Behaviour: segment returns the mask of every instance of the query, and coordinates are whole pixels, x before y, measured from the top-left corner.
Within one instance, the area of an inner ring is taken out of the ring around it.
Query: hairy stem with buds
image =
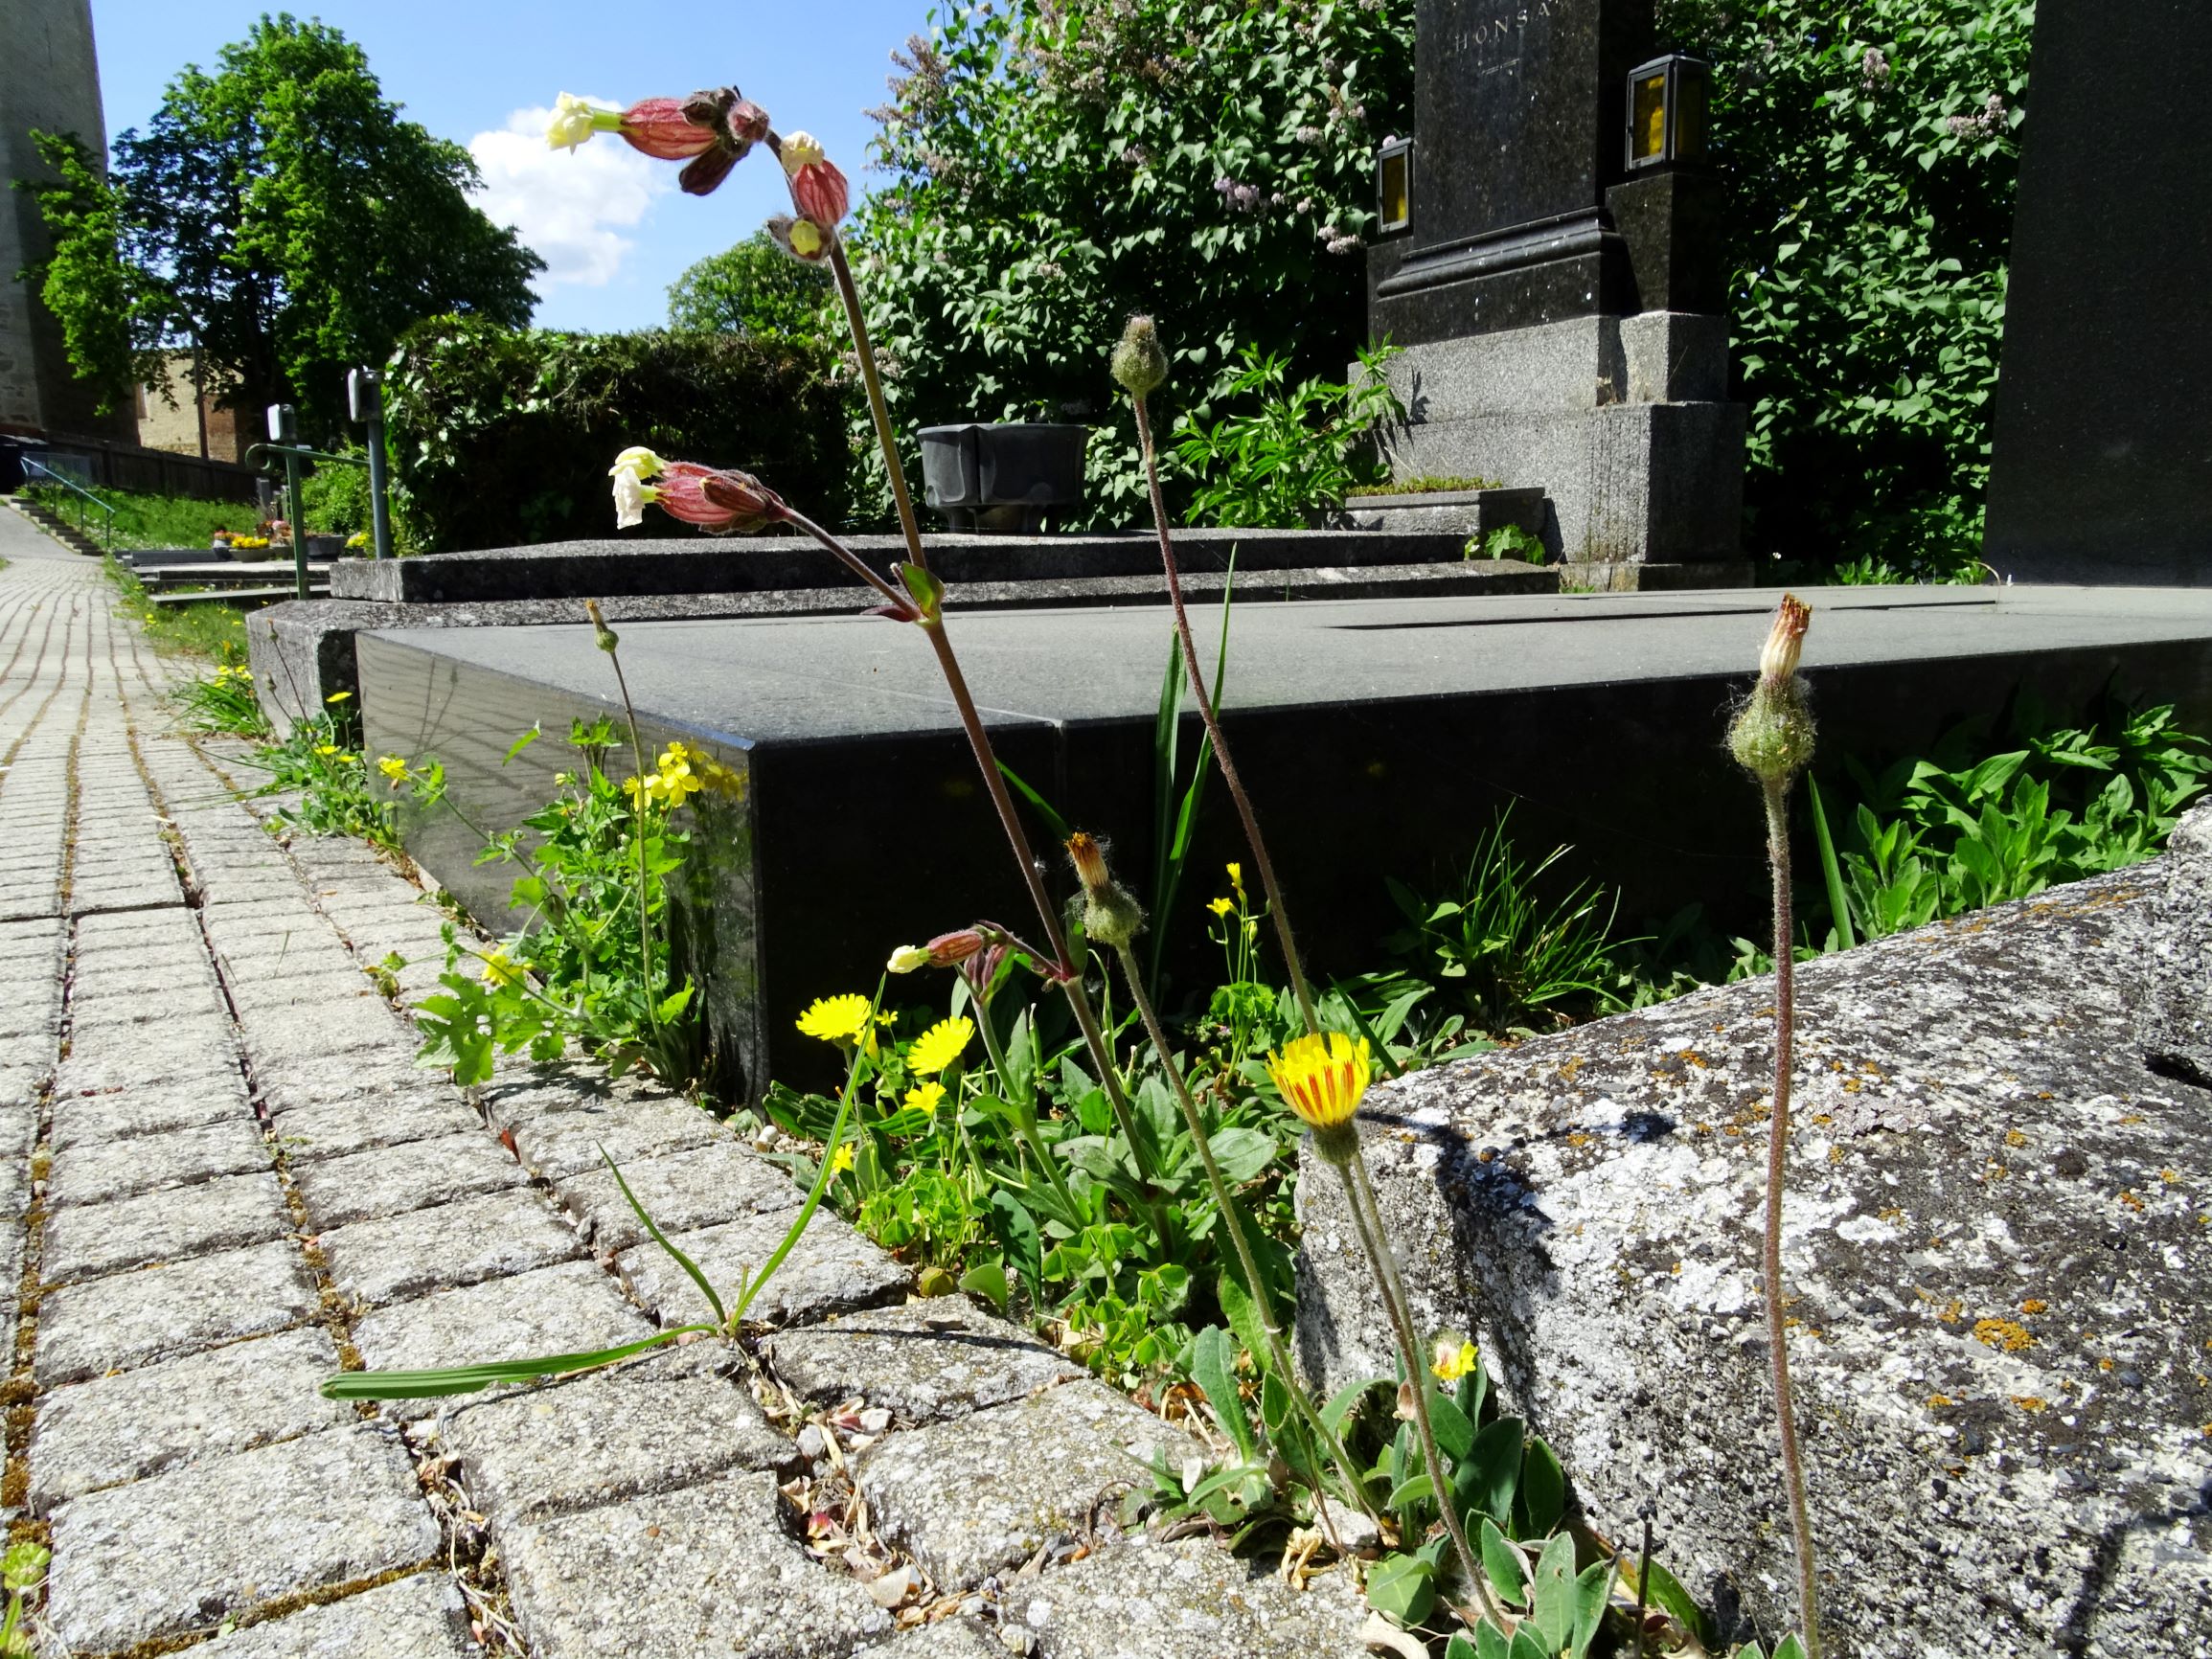
[[[1240,814],[1249,849],[1267,898],[1271,917],[1305,1026],[1311,1034],[1321,1030],[1311,989],[1304,972],[1280,886],[1251,803],[1230,751],[1201,668],[1185,604],[1159,476],[1146,398],[1141,393],[1131,395],[1170,599],[1186,671],[1224,782]]]
[[[1809,1659],[1821,1659],[1813,1540],[1790,1377],[1782,1272],[1782,1225],[1794,1039],[1794,980],[1791,869],[1787,808],[1788,777],[1763,778],[1773,895],[1775,986],[1775,1068],[1767,1162],[1763,1263],[1770,1369],[1797,1571],[1800,1624]]]
[[[634,708],[617,651],[609,648],[606,652],[614,671],[626,716],[634,766],[633,838],[636,844],[637,898],[640,910],[639,928],[646,1011],[649,1028],[658,1031],[659,986],[653,971],[653,945],[649,898],[650,893],[646,830],[648,818],[647,771]]]

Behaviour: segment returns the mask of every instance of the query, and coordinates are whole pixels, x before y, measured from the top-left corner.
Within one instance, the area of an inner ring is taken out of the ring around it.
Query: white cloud
[[[613,279],[635,241],[619,231],[640,224],[654,198],[671,189],[673,170],[631,149],[612,134],[604,134],[570,152],[549,148],[544,134],[553,110],[537,108],[513,111],[503,130],[478,133],[467,146],[485,180],[473,200],[492,220],[513,228],[522,241],[546,261],[543,285],[604,286]]]

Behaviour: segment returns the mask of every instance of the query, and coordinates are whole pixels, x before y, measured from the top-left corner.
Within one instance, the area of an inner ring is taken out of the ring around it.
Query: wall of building
[[[89,0],[0,0],[0,174],[10,181],[41,173],[31,130],[73,132],[104,160],[106,139]],[[94,413],[94,398],[69,371],[57,324],[16,272],[44,258],[49,248],[36,203],[27,193],[0,189],[0,429],[32,434],[77,433],[129,440],[135,435],[135,413],[128,407],[105,417]]]

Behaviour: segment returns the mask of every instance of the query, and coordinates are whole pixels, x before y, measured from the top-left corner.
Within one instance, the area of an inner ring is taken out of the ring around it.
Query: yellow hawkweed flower
[[[854,1042],[870,1025],[871,1000],[855,992],[815,1000],[797,1021],[797,1028],[802,1034],[834,1043]]]
[[[326,758],[335,756],[340,753],[338,745],[331,743],[315,744],[314,753],[319,756]]]
[[[408,772],[408,763],[401,758],[395,755],[387,755],[376,761],[377,769],[395,787],[406,779]]]
[[[1218,918],[1225,919],[1232,914],[1236,907],[1233,899],[1227,897],[1220,897],[1210,902],[1208,909]]]
[[[1455,1383],[1475,1370],[1480,1362],[1473,1343],[1463,1339],[1454,1341],[1454,1334],[1447,1334],[1437,1338],[1432,1350],[1431,1370],[1440,1380],[1448,1384]]]
[[[916,1041],[906,1056],[907,1068],[917,1076],[927,1077],[942,1072],[958,1058],[974,1034],[973,1023],[964,1016],[940,1021]]]
[[[855,1154],[853,1141],[847,1140],[839,1145],[831,1160],[831,1169],[832,1173],[851,1170],[855,1166]]]
[[[915,1085],[907,1091],[901,1102],[901,1107],[920,1110],[933,1115],[945,1098],[946,1092],[944,1085],[934,1078]]]
[[[326,703],[331,705],[338,704],[350,699],[353,695],[351,692],[339,691],[326,697]]]
[[[1365,1039],[1356,1041],[1339,1033],[1299,1036],[1267,1057],[1267,1070],[1286,1103],[1315,1132],[1317,1149],[1338,1163],[1357,1151],[1357,1134],[1350,1125],[1371,1079],[1370,1057]]]
[[[504,988],[517,983],[528,969],[529,964],[515,962],[504,948],[496,948],[482,956],[481,979],[487,984],[496,988]]]

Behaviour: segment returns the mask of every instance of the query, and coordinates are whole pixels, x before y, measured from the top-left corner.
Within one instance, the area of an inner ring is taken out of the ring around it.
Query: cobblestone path
[[[48,1652],[131,1657],[190,1649],[253,1659],[433,1659],[467,1654],[944,1658],[1030,1652],[1045,1659],[1357,1653],[1352,1594],[1297,1594],[1204,1543],[1107,1542],[1093,1522],[1159,1448],[1179,1465],[1194,1443],[1025,1334],[956,1298],[908,1302],[905,1270],[825,1212],[776,1278],[751,1356],[707,1342],[553,1386],[374,1411],[323,1400],[316,1384],[338,1366],[416,1367],[603,1348],[703,1315],[703,1300],[644,1236],[599,1161],[604,1144],[659,1222],[720,1284],[771,1249],[802,1196],[782,1172],[680,1098],[578,1070],[515,1068],[467,1093],[415,1068],[404,998],[435,981],[441,916],[415,885],[356,842],[273,838],[246,800],[239,746],[182,737],[164,695],[173,682],[92,563],[0,511],[0,1278],[17,1332],[7,1420],[7,1516],[49,1528],[54,1557],[41,1621]],[[780,1489],[807,1477],[845,1480],[924,1594],[901,1599],[883,1583],[802,1547],[802,1518]],[[370,970],[395,953],[406,960],[390,1001]],[[919,1605],[960,1615],[915,1628]]]

